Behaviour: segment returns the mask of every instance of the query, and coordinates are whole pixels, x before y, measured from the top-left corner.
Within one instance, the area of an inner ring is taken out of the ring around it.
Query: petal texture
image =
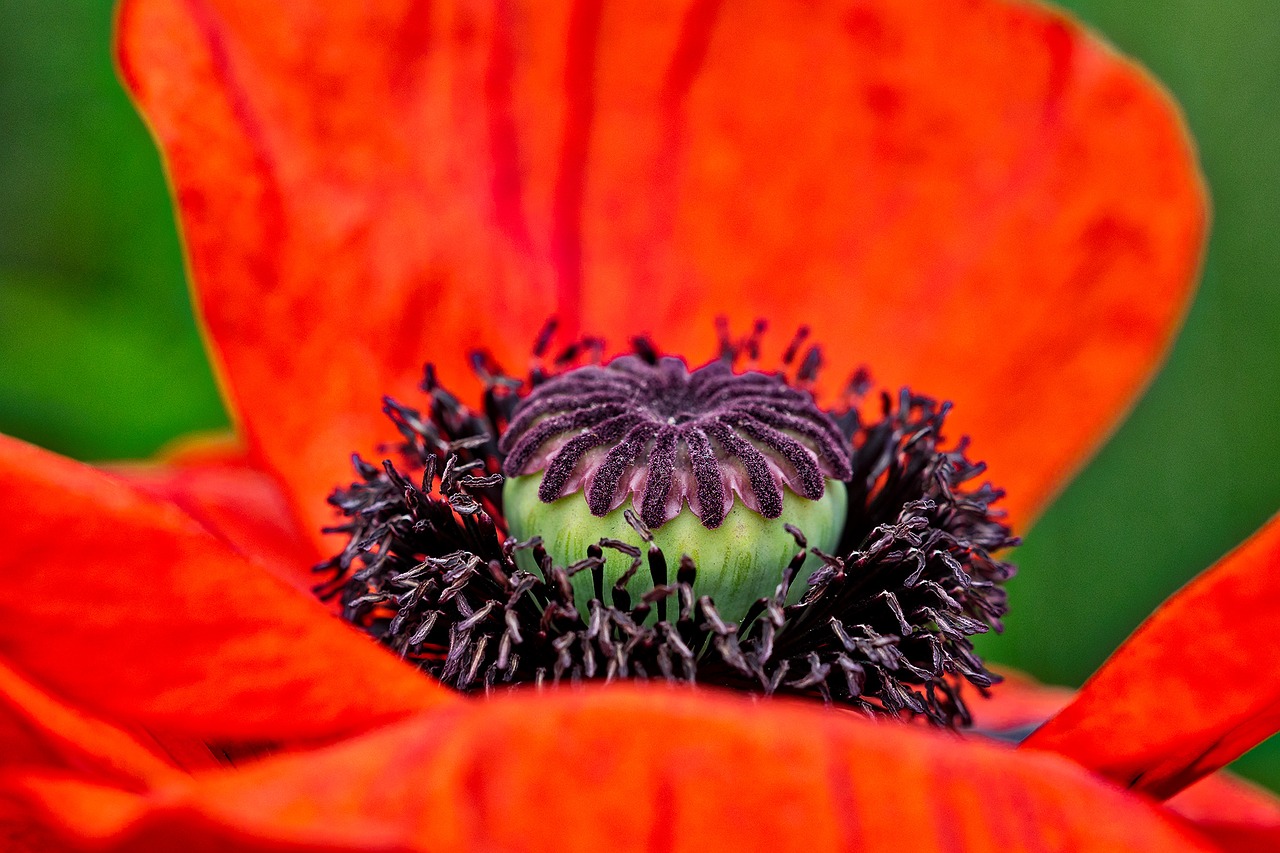
[[[1029,734],[1037,727],[1062,709],[1072,699],[1073,691],[1062,687],[1040,684],[1025,674],[1000,668],[996,671],[1004,679],[990,696],[974,702],[970,706],[974,726],[978,731],[996,736],[1003,740],[1015,742]]]
[[[73,768],[87,774],[121,785],[153,786],[177,776],[172,764],[132,737],[56,699],[0,661],[0,745],[0,768],[15,765],[36,765]]]
[[[1067,706],[1026,741],[1026,747],[1060,753],[1127,786],[1164,798],[1224,765],[1280,729],[1280,671],[1273,654],[1276,623],[1280,618],[1280,517],[1274,517],[1259,532],[1169,599],[1116,651]]]
[[[1253,853],[1257,851],[1280,850],[1280,799],[1274,794],[1225,772],[1220,772],[1204,778],[1179,793],[1167,802],[1168,808],[1194,822],[1199,833],[1209,836],[1222,850],[1236,853]]]
[[[9,853],[63,853],[83,849],[80,845],[73,845],[37,818],[27,804],[9,800],[0,795],[0,848]]]
[[[293,515],[290,502],[272,475],[260,469],[236,440],[228,436],[187,438],[152,462],[114,464],[106,468],[148,494],[177,505],[217,538],[301,591],[308,593],[318,578],[309,570],[321,559],[311,538]]]
[[[697,362],[714,354],[713,316],[725,313],[740,332],[759,316],[772,322],[777,353],[801,322],[825,345],[828,389],[865,361],[888,388],[904,383],[959,404],[952,431],[971,433],[1018,520],[1029,518],[1107,434],[1156,368],[1193,290],[1205,229],[1205,198],[1189,140],[1172,104],[1150,77],[1061,15],[1034,3],[956,0],[917,4],[879,0],[618,2],[258,3],[247,0],[125,0],[119,22],[122,72],[162,147],[172,177],[202,313],[228,392],[255,449],[284,477],[315,527],[329,520],[323,495],[348,477],[347,455],[388,436],[377,403],[382,392],[409,397],[423,361],[437,361],[447,382],[468,387],[467,350],[484,346],[517,371],[543,319],[557,312],[568,331],[606,335],[616,349],[639,331]]]
[[[145,726],[165,735],[188,735],[215,741],[291,742],[340,736],[452,699],[451,695],[327,614],[318,603],[281,583],[219,541],[174,506],[157,500],[98,470],[0,436],[0,517],[5,519],[5,547],[0,559],[6,590],[0,598],[0,656],[48,692],[108,719]]]
[[[653,689],[620,688],[517,695],[430,714],[328,749],[267,760],[233,773],[210,774],[139,797],[54,779],[28,779],[25,790],[60,822],[115,849],[140,849],[185,836],[198,826],[231,849],[450,850],[597,851],[601,850],[938,851],[1174,851],[1210,849],[1144,799],[1116,790],[1061,759],[977,744],[807,706]]]

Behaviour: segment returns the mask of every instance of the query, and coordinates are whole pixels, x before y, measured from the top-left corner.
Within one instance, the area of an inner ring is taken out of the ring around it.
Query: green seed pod
[[[793,525],[804,533],[810,546],[834,553],[842,533],[848,507],[844,483],[828,478],[823,497],[814,501],[787,492],[780,517],[766,518],[736,500],[720,525],[710,530],[687,507],[651,533],[667,559],[671,582],[681,555],[689,555],[697,567],[694,595],[710,595],[723,619],[739,620],[755,600],[773,594],[785,568],[798,551],[797,543],[784,525]],[[538,498],[539,475],[510,477],[503,488],[504,512],[512,535],[521,540],[539,535],[556,565],[567,566],[586,557],[588,547],[603,538],[617,539],[639,547],[643,556],[647,546],[624,517],[625,507],[620,507],[601,517],[592,514],[581,492],[547,503]],[[611,549],[605,551],[604,587],[607,604],[612,586],[631,566],[631,557]],[[591,572],[583,571],[573,577],[575,596],[585,617],[587,601],[594,596]],[[646,562],[626,586],[634,602],[654,585]],[[810,554],[790,590],[789,601],[799,600],[807,578],[820,561]],[[538,574],[528,551],[518,557],[524,569]]]

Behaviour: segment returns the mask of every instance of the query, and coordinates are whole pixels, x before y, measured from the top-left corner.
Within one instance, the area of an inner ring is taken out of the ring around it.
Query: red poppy
[[[170,168],[200,310],[243,446],[200,446],[152,467],[106,473],[5,438],[0,444],[6,593],[0,599],[0,725],[8,841],[22,850],[85,842],[109,849],[668,849],[1250,850],[1280,841],[1280,807],[1215,776],[1160,804],[1273,731],[1280,684],[1264,655],[1279,585],[1280,530],[1268,529],[1165,605],[1066,708],[1017,751],[794,703],[652,687],[533,691],[483,701],[459,698],[350,630],[304,592],[329,519],[324,496],[345,478],[348,455],[388,439],[377,400],[412,390],[424,359],[466,388],[465,352],[480,346],[515,364],[546,315],[620,343],[643,331],[692,358],[710,354],[711,316],[812,328],[834,366],[872,363],[878,381],[944,393],[1024,525],[1099,444],[1154,371],[1189,300],[1203,245],[1206,202],[1189,141],[1171,103],[1144,73],[1059,15],[1036,5],[991,0],[808,2],[577,4],[247,3],[234,0],[126,0],[119,21],[121,67]],[[1014,688],[988,712],[1008,723],[1031,712]]]

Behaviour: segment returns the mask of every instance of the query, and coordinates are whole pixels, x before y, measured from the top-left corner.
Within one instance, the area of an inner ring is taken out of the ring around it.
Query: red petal
[[[1081,690],[1074,701],[1025,742],[1028,747],[1060,753],[1127,786],[1165,798],[1235,758],[1280,728],[1280,670],[1273,657],[1276,624],[1280,616],[1280,515],[1258,533],[1169,599],[1125,642]]]
[[[18,800],[24,785],[36,796],[56,796],[69,814],[75,814],[75,822],[67,821],[68,826],[51,826],[48,820],[43,821],[17,801],[10,807],[15,825],[36,838],[54,839],[74,834],[86,838],[104,836],[127,820],[135,819],[145,811],[145,799],[141,796],[117,789],[61,777],[47,777],[36,774],[7,773],[3,779],[9,789],[7,799],[0,791],[0,827],[4,827],[6,799]],[[138,847],[129,843],[122,844],[120,849],[141,850],[191,850],[190,844],[176,844],[177,833],[172,833],[163,843],[149,847]],[[193,849],[202,851],[221,850],[222,846],[206,841]],[[86,844],[69,844],[72,849],[83,850]],[[34,851],[43,849],[33,844]]]
[[[617,849],[658,850],[881,851],[1208,850],[1143,798],[1128,796],[1056,757],[1023,753],[787,702],[752,703],[733,697],[654,689],[621,688],[585,691],[560,690],[491,700],[423,716],[330,749],[266,760],[236,772],[202,776],[192,784],[169,786],[146,800],[53,780],[28,780],[28,791],[72,829],[124,846],[130,833],[145,832],[153,845],[201,826],[236,849],[275,849],[274,845],[321,849],[596,851]]]
[[[348,477],[347,454],[388,435],[377,401],[383,392],[410,397],[422,361],[437,361],[447,381],[469,386],[466,351],[484,346],[517,371],[543,318],[558,311],[570,329],[607,335],[618,348],[637,331],[694,360],[712,355],[712,316],[726,313],[740,329],[758,316],[773,321],[775,353],[802,321],[825,343],[831,388],[864,361],[889,388],[905,382],[958,403],[953,433],[970,432],[1021,520],[1041,506],[1112,428],[1159,362],[1190,298],[1205,232],[1205,196],[1177,109],[1147,75],[1062,16],[1035,4],[983,0],[720,3],[710,0],[608,6],[598,2],[453,4],[126,0],[119,25],[123,73],[162,145],[172,175],[205,323],[250,440],[286,479],[315,527],[328,520],[324,493]]]
[[[6,746],[0,754],[0,764],[14,765],[46,764],[59,767],[67,767],[120,784],[157,785],[174,777],[175,770],[172,765],[128,735],[50,696],[0,660],[0,740]]]
[[[5,544],[0,560],[5,586],[0,602],[0,654],[49,691],[109,719],[147,726],[162,734],[187,735],[214,740],[290,742],[348,734],[441,702],[453,696],[325,613],[321,606],[251,565],[173,506],[156,500],[97,470],[0,436],[0,517],[5,519]]]
[[[1244,853],[1280,849],[1280,799],[1270,792],[1223,772],[1206,777],[1182,791],[1167,802],[1169,808],[1193,821],[1199,832],[1212,838],[1223,850]]]
[[[220,540],[303,592],[308,592],[318,579],[310,570],[321,558],[312,541],[294,517],[288,500],[273,477],[252,463],[244,448],[232,437],[189,437],[153,462],[115,464],[107,468],[154,497],[176,504]]]
[[[1019,732],[1025,734],[1061,710],[1071,699],[1074,692],[1066,688],[1040,684],[1022,673],[996,668],[1004,680],[992,690],[990,696],[969,703],[975,729],[990,733],[1004,733],[1006,737],[1015,737]]]
[[[67,851],[83,849],[78,845],[73,847],[34,815],[26,804],[8,801],[0,796],[0,849],[10,853],[61,853]]]

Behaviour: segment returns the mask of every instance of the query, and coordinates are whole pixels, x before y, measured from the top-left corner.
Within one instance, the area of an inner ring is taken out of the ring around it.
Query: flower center
[[[572,369],[534,388],[516,409],[498,447],[505,455],[504,513],[510,534],[522,541],[538,536],[554,563],[568,566],[585,557],[588,546],[601,540],[624,541],[637,548],[651,542],[673,559],[689,556],[698,567],[694,596],[711,596],[723,618],[740,619],[757,599],[773,591],[797,547],[788,526],[802,530],[816,549],[835,551],[847,516],[843,480],[850,476],[849,442],[807,392],[791,387],[782,377],[756,372],[737,373],[723,360],[691,372],[681,359],[626,356],[606,365]],[[630,569],[626,553],[611,552],[604,557],[604,582],[614,586]],[[573,579],[583,616],[594,591],[591,578],[584,572]],[[820,561],[812,555],[800,569],[793,599]],[[629,593],[645,595],[653,588],[642,575],[628,582]],[[528,554],[518,556],[527,570],[538,571]],[[630,502],[636,517],[621,509]]]
[[[506,454],[503,473],[512,478],[543,471],[537,497],[546,503],[581,490],[592,515],[605,516],[632,495],[642,521],[654,529],[676,517],[686,504],[708,530],[722,525],[737,496],[750,509],[771,520],[782,515],[785,489],[814,502],[824,497],[826,479],[847,480],[851,474],[848,441],[807,392],[791,387],[779,376],[756,372],[736,373],[722,360],[690,373],[683,360],[668,357],[652,363],[633,355],[612,361],[607,367],[590,366],[567,372],[534,389],[517,409],[499,445]]]
[[[507,684],[628,678],[692,681],[759,693],[809,695],[879,714],[918,716],[951,727],[967,723],[966,691],[983,692],[997,680],[974,652],[971,636],[999,626],[1007,605],[1002,585],[1015,570],[992,554],[1017,543],[992,505],[1003,494],[989,485],[972,486],[984,467],[966,458],[966,442],[945,443],[946,405],[908,391],[882,397],[878,416],[859,404],[869,382],[860,372],[840,408],[823,413],[805,389],[821,359],[816,347],[797,360],[797,343],[788,348],[777,373],[743,372],[737,365],[760,351],[757,336],[723,345],[723,361],[694,371],[638,340],[635,354],[601,365],[596,341],[573,344],[547,363],[549,332],[535,346],[536,365],[525,380],[506,375],[484,355],[473,360],[486,385],[482,407],[472,410],[439,385],[429,366],[423,387],[429,398],[421,411],[387,399],[384,409],[404,439],[397,457],[374,467],[355,456],[358,481],[330,496],[348,540],[343,551],[316,568],[330,575],[317,593],[341,597],[344,617],[443,682],[462,690],[493,690]],[[716,560],[734,549],[713,539],[734,528],[736,512],[768,525],[782,547],[763,548],[763,526],[739,535],[754,558],[753,587],[736,602],[708,581]],[[568,525],[610,522],[614,528],[593,528],[566,551],[555,543]],[[831,528],[789,516],[790,509],[824,504]],[[572,507],[572,520],[539,512]],[[681,526],[689,539],[671,539]]]

